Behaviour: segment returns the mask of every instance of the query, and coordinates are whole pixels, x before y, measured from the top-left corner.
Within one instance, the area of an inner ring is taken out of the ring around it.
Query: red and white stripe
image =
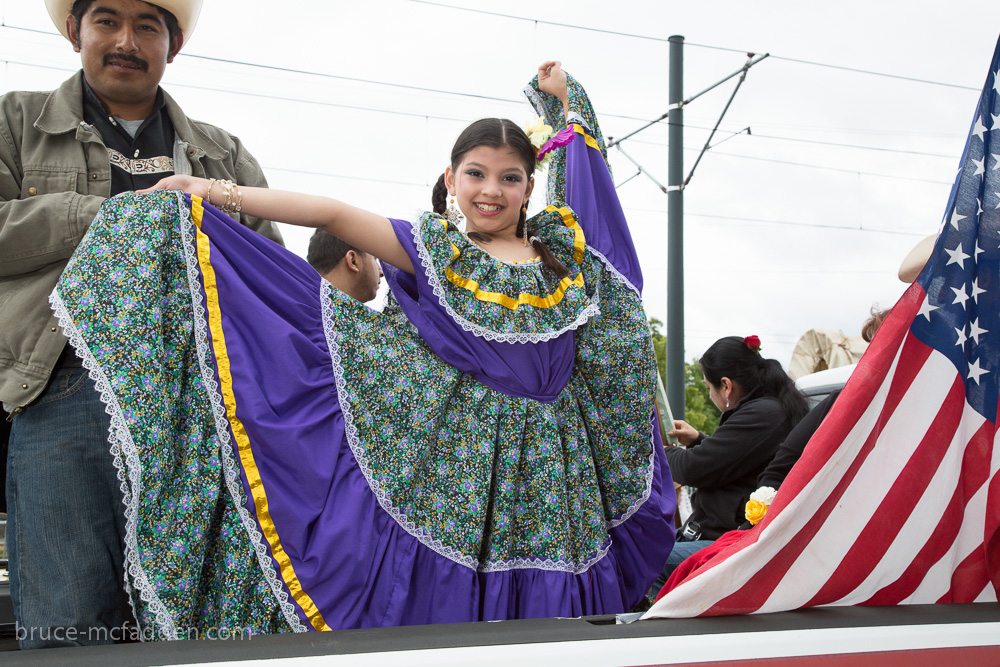
[[[924,291],[914,283],[894,308],[832,409],[781,488],[763,522],[698,569],[654,605],[644,618],[773,612],[819,605],[899,604],[997,601],[1000,579],[1000,449],[994,446],[997,428],[966,404],[963,380],[950,360],[910,335],[909,329],[924,299]]]

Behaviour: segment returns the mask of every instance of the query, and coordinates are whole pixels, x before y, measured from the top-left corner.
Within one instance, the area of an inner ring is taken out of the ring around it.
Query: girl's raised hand
[[[567,99],[567,78],[565,73],[561,67],[561,62],[557,61],[546,61],[539,66],[538,71],[538,75],[539,87],[542,91],[554,96],[566,103]]]

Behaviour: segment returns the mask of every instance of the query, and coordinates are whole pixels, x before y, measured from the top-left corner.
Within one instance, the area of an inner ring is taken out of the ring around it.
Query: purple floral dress
[[[529,87],[538,112],[573,139],[554,155],[549,185],[550,206],[528,224],[571,272],[562,280],[538,262],[505,262],[494,258],[432,213],[415,223],[391,221],[417,275],[385,267],[391,293],[382,313],[371,310],[334,289],[299,258],[199,201],[176,193],[126,194],[107,201],[51,299],[112,414],[111,451],[119,468],[127,520],[127,577],[136,616],[149,638],[185,638],[206,627],[257,633],[624,612],[641,598],[672,548],[674,497],[654,415],[655,364],[640,296],[641,274],[605,160],[603,139],[582,88],[573,80],[569,125],[558,102]]]

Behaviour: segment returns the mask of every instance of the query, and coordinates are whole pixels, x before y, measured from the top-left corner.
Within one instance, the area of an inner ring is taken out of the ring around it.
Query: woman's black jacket
[[[793,425],[789,423],[779,401],[772,397],[758,397],[753,392],[721,415],[719,426],[710,437],[702,433],[690,447],[670,446],[665,448],[668,461],[674,481],[697,488],[692,500],[693,510],[690,520],[699,523],[702,539],[715,539],[724,533],[737,528],[744,522],[745,499],[757,488],[757,478],[768,464]]]

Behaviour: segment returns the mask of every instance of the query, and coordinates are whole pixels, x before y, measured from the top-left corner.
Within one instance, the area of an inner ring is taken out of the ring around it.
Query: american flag
[[[835,405],[782,486],[763,521],[692,572],[652,607],[644,618],[773,612],[819,605],[869,605],[996,601],[1000,596],[1000,449],[996,446],[1000,342],[1000,48],[998,43],[933,253],[917,281],[904,294],[882,326]]]

